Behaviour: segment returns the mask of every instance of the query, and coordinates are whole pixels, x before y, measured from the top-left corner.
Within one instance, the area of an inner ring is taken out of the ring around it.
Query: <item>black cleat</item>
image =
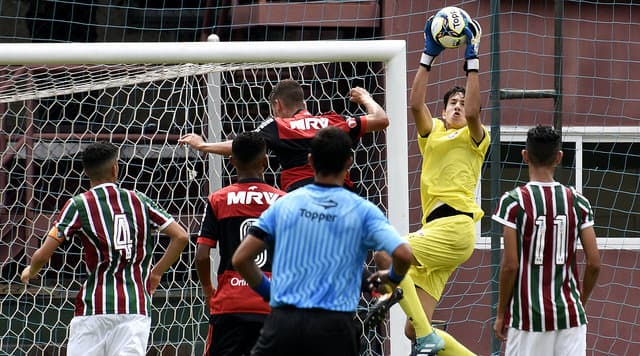
[[[388,293],[378,297],[376,301],[369,311],[364,319],[363,324],[365,331],[371,330],[378,326],[384,321],[389,310],[392,306],[402,299],[403,295],[402,289],[396,288],[392,293]]]

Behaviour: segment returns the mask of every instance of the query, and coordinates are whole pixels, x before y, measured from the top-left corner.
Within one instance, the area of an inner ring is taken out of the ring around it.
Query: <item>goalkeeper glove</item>
[[[464,69],[467,74],[472,71],[478,72],[479,68],[478,50],[482,33],[481,27],[479,23],[475,20],[468,18],[467,25],[463,31],[467,37],[467,43],[465,53],[465,62]]]
[[[424,66],[428,70],[430,70],[432,64],[435,59],[445,48],[437,42],[433,37],[431,31],[431,27],[433,16],[431,16],[426,22],[424,30],[424,36],[425,44],[424,48],[423,53],[420,60],[420,65]]]

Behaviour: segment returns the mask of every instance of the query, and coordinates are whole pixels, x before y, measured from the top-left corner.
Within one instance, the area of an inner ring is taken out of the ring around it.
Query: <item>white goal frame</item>
[[[172,64],[183,63],[296,62],[379,61],[385,63],[385,109],[390,119],[390,124],[386,131],[387,139],[387,157],[393,157],[393,169],[388,169],[389,205],[388,218],[401,234],[408,233],[408,166],[407,127],[406,44],[404,40],[368,40],[366,41],[273,41],[251,42],[228,42],[96,43],[10,43],[0,44],[0,65],[57,64]]]
[[[387,160],[388,218],[401,235],[407,234],[409,229],[408,147],[407,128],[407,91],[406,44],[404,40],[369,40],[349,41],[272,41],[250,42],[171,42],[153,43],[149,42],[121,43],[8,43],[0,44],[0,65],[58,65],[89,64],[141,64],[218,63],[330,62],[384,62],[385,94],[384,108],[390,119],[390,124],[386,131],[386,144]],[[403,334],[404,326],[404,314],[395,306],[392,310],[391,324],[392,354],[400,353],[410,349]]]

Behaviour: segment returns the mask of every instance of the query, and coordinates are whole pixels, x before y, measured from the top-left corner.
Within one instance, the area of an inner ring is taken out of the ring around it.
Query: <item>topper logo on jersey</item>
[[[312,117],[308,118],[303,118],[298,120],[294,120],[290,121],[290,125],[291,129],[295,129],[304,130],[314,129],[318,130],[329,126],[329,119],[321,117]]]
[[[271,192],[257,191],[239,191],[235,192],[229,192],[227,195],[227,205],[240,204],[252,204],[252,203],[261,205],[266,204],[271,205],[278,199],[279,195],[275,193]]]
[[[337,215],[331,214],[320,213],[313,211],[307,210],[301,207],[300,212],[300,216],[304,218],[309,219],[313,222],[317,221],[319,222],[324,221],[331,222],[335,221]]]

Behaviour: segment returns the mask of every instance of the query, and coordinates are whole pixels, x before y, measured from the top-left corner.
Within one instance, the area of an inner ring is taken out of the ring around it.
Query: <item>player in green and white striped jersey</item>
[[[170,215],[142,193],[121,188],[116,184],[118,173],[118,149],[111,143],[100,142],[89,145],[82,153],[82,161],[85,174],[89,177],[91,187],[88,191],[75,196],[67,201],[40,248],[33,254],[30,265],[21,272],[21,280],[25,283],[32,279],[49,260],[57,247],[66,240],[80,238],[83,248],[83,257],[87,270],[87,278],[76,298],[75,317],[71,320],[68,348],[68,355],[145,355],[151,322],[150,314],[151,296],[159,284],[161,276],[179,257],[181,252],[188,243],[187,233]],[[157,242],[151,236],[156,229],[169,236],[171,241],[163,257],[151,268],[153,248]]]
[[[499,339],[507,341],[506,355],[586,355],[586,328],[587,320],[584,307],[589,296],[595,285],[599,273],[600,261],[594,229],[593,211],[588,200],[574,189],[556,182],[553,177],[556,166],[562,161],[561,136],[551,127],[538,126],[529,130],[525,149],[522,153],[524,161],[529,167],[529,183],[504,194],[492,218],[504,225],[504,249],[500,273],[499,299],[494,330]],[[578,239],[582,245],[586,259],[586,265],[581,286],[577,264],[577,251]]]

